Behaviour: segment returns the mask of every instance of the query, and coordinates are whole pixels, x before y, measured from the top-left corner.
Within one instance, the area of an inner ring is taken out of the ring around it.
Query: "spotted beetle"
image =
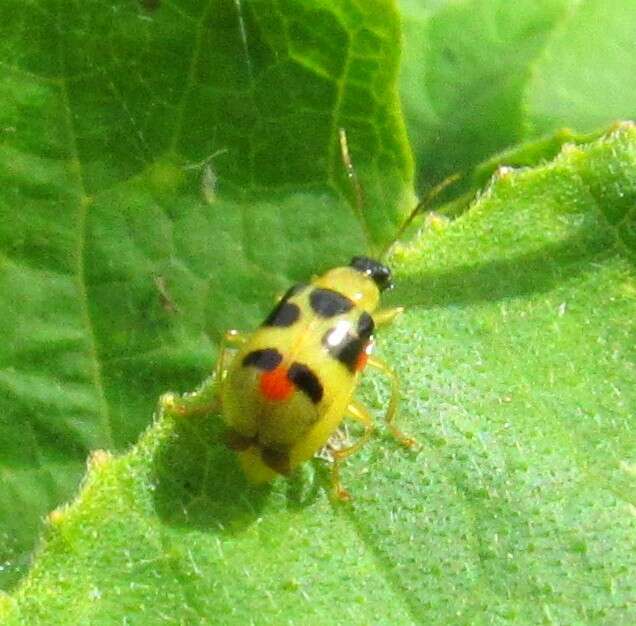
[[[310,458],[324,446],[347,415],[364,426],[364,433],[358,441],[346,448],[333,451],[333,493],[342,500],[349,496],[340,481],[339,463],[359,449],[371,436],[373,421],[366,408],[352,398],[360,373],[367,365],[376,368],[389,377],[392,391],[386,418],[391,432],[407,447],[414,441],[400,432],[394,423],[399,391],[397,377],[385,364],[371,355],[374,344],[373,333],[376,325],[392,321],[403,310],[396,308],[377,311],[381,292],[393,285],[389,267],[367,257],[353,257],[349,266],[335,268],[305,284],[298,284],[291,287],[257,330],[249,336],[232,331],[226,334],[217,368],[223,417],[228,427],[228,445],[238,453],[240,462],[247,477],[255,483],[270,482],[277,474],[288,475],[297,466]],[[240,346],[226,369],[228,343]]]

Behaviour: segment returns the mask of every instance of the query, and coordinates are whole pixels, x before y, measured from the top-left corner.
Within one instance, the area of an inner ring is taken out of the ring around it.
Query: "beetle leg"
[[[376,325],[376,326],[387,325],[393,322],[397,317],[403,313],[405,307],[393,307],[391,308],[381,309],[373,313],[373,319]]]
[[[159,401],[159,413],[182,417],[188,417],[207,414],[215,408],[224,382],[227,370],[226,365],[227,354],[230,349],[230,344],[241,345],[247,341],[248,336],[237,331],[231,330],[226,332],[220,343],[217,361],[213,375],[206,378],[200,386],[193,392],[180,395],[170,392],[162,395]]]
[[[371,435],[373,430],[373,423],[370,415],[364,406],[354,401],[347,406],[346,414],[362,424],[364,428],[363,434],[355,443],[348,447],[340,450],[334,450],[333,455],[334,461],[332,471],[332,486],[333,494],[338,500],[346,501],[350,499],[350,495],[343,486],[340,479],[340,464],[343,460],[356,452],[367,442]]]
[[[395,424],[395,420],[400,394],[398,377],[392,369],[382,361],[376,357],[370,356],[367,361],[367,365],[375,368],[381,372],[389,379],[391,390],[389,405],[387,409],[385,417],[388,427],[395,438],[403,445],[407,447],[411,447],[416,444],[416,440],[406,435],[399,430]]]

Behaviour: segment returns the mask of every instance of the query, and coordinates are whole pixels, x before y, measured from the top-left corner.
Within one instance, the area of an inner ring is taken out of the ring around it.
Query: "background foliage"
[[[132,451],[116,459],[97,455],[78,501],[49,518],[34,567],[12,595],[0,600],[8,624],[243,623],[325,623],[370,623],[382,616],[393,623],[541,623],[630,624],[634,622],[634,376],[636,133],[627,125],[602,134],[615,119],[635,117],[636,11],[630,2],[544,0],[514,3],[501,1],[372,3],[338,2],[72,2],[3,4],[1,16],[0,145],[0,515],[0,583],[9,590],[24,575],[45,514],[74,495],[90,450],[124,451],[149,423],[157,397],[167,389],[190,390],[211,370],[219,333],[256,324],[284,286],[363,251],[378,254],[395,240],[420,193],[459,171],[462,177],[439,210],[464,214],[449,226],[439,218],[392,250],[399,284],[391,300],[409,307],[403,320],[381,336],[382,354],[396,365],[405,385],[402,422],[423,444],[419,454],[405,453],[381,435],[351,462],[344,477],[355,498],[352,508],[332,506],[324,494],[326,469],[316,461],[293,480],[260,492],[246,485],[218,440],[218,419],[184,425],[161,419]],[[364,198],[359,207],[339,153],[338,128],[345,128]],[[386,387],[371,376],[361,393],[380,412]],[[499,164],[533,166],[518,172],[501,171],[484,193],[482,186]]]

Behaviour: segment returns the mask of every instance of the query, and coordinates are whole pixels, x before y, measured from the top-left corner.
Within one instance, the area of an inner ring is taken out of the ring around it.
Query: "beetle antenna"
[[[398,240],[403,234],[417,216],[427,210],[433,202],[445,189],[463,177],[460,173],[457,173],[449,176],[439,183],[426,193],[422,200],[420,200],[400,227],[394,239],[394,242]]]
[[[350,156],[346,131],[343,127],[338,129],[341,156],[347,175],[353,189],[355,197],[355,209],[359,216],[362,216],[363,206],[363,195],[361,186]]]

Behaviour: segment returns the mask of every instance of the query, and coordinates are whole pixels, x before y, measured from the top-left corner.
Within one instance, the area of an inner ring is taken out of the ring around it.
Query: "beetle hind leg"
[[[332,482],[332,493],[335,498],[341,501],[346,501],[350,500],[350,496],[348,492],[342,484],[340,477],[340,466],[342,461],[358,451],[369,439],[373,431],[373,422],[371,417],[366,408],[362,405],[352,400],[345,413],[363,425],[364,431],[361,437],[352,445],[342,449],[333,451]]]
[[[386,376],[389,380],[391,388],[391,393],[388,407],[386,412],[385,419],[388,427],[392,434],[400,443],[406,447],[412,447],[418,443],[415,439],[403,433],[395,424],[400,392],[399,387],[399,379],[393,370],[381,360],[374,357],[368,357],[367,365],[378,370]]]

